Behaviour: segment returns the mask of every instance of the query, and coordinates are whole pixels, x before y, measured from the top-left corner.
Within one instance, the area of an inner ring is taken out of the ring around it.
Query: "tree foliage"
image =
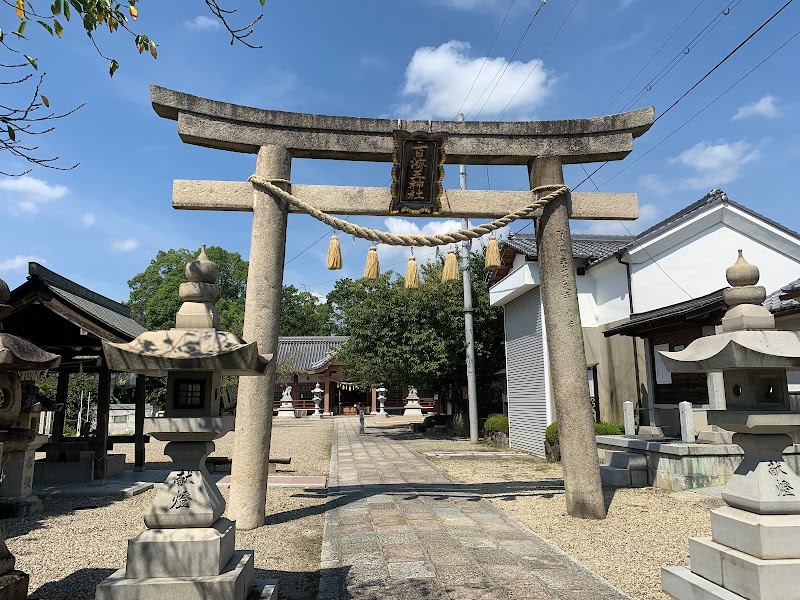
[[[423,281],[418,289],[406,289],[404,279],[388,273],[375,280],[339,280],[328,297],[331,320],[339,331],[352,336],[336,356],[345,366],[345,377],[365,388],[386,385],[412,384],[437,391],[443,396],[460,403],[462,389],[466,384],[463,290],[462,281],[440,283],[443,260],[422,267]],[[490,306],[482,252],[471,256],[476,372],[480,401],[489,402],[493,375],[504,363],[502,312]]]
[[[294,285],[282,286],[280,336],[304,336],[327,335],[331,329],[328,323],[328,308],[326,304],[320,304],[317,297],[310,292],[298,290]]]
[[[46,2],[29,0],[0,0],[4,24],[14,23],[11,29],[0,29],[0,66],[8,75],[0,77],[0,86],[30,85],[26,103],[16,106],[0,102],[0,152],[5,151],[18,158],[38,166],[67,171],[77,166],[58,166],[58,157],[37,157],[38,146],[31,140],[53,130],[52,123],[80,109],[83,105],[60,111],[50,110],[50,99],[41,92],[45,73],[37,76],[40,66],[35,50],[26,36],[27,27],[40,27],[53,38],[60,39],[70,28],[85,32],[100,57],[107,63],[109,76],[113,76],[121,64],[115,57],[106,56],[98,43],[98,34],[107,30],[107,34],[122,33],[129,35],[136,52],[157,58],[158,50],[157,44],[148,34],[131,29],[139,15],[141,0],[54,0]],[[250,48],[261,48],[248,41],[255,25],[263,16],[264,0],[258,0],[261,12],[241,25],[233,24],[232,20],[238,10],[222,7],[217,0],[203,0],[207,8],[229,32],[231,44],[238,42]],[[1,175],[21,175],[30,171],[11,173],[0,170]],[[157,10],[157,3],[145,0],[145,4]]]

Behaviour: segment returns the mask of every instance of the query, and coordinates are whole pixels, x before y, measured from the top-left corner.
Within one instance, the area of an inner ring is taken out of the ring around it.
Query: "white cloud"
[[[643,231],[655,223],[658,219],[660,214],[657,207],[652,204],[644,204],[639,207],[639,218],[634,221],[623,223],[619,221],[592,221],[586,231],[588,233],[602,235],[635,235]]]
[[[463,111],[473,118],[483,106],[481,114],[483,118],[496,117],[508,105],[505,115],[518,118],[527,117],[547,99],[555,82],[555,78],[536,57],[527,62],[513,61],[508,65],[503,57],[488,58],[484,65],[484,57],[470,57],[470,43],[452,40],[438,47],[423,47],[416,50],[406,70],[406,76],[402,93],[411,100],[397,108],[405,118],[441,118],[454,119],[465,98]],[[476,81],[471,92],[472,81]]]
[[[754,116],[759,116],[770,119],[779,117],[783,114],[782,110],[777,107],[775,103],[777,98],[771,95],[766,95],[756,101],[739,107],[736,113],[731,120],[733,121]]]
[[[81,222],[84,227],[90,227],[95,223],[96,219],[94,213],[88,212],[81,216]]]
[[[721,141],[714,143],[703,141],[696,144],[675,157],[670,159],[670,163],[679,163],[695,171],[696,175],[685,180],[685,186],[694,189],[706,189],[719,186],[730,182],[738,178],[741,173],[742,166],[761,157],[760,151],[751,149],[751,145],[743,140],[729,143]]]
[[[666,196],[669,192],[669,186],[663,181],[659,175],[655,174],[646,174],[639,177],[639,185],[651,193],[657,196]]]
[[[113,240],[110,246],[110,250],[117,252],[127,252],[133,250],[139,246],[139,242],[135,239],[116,239],[118,240]]]
[[[40,205],[59,199],[66,195],[69,191],[67,187],[62,185],[50,185],[46,181],[25,175],[20,177],[7,177],[0,179],[0,200],[6,201],[12,213],[17,214],[23,213],[33,215],[38,212]]]
[[[211,31],[221,29],[221,24],[218,19],[203,15],[198,15],[192,19],[184,21],[184,25],[191,30],[200,31]]]
[[[29,262],[36,262],[42,264],[47,264],[47,261],[43,258],[36,255],[18,255],[15,257],[0,260],[0,272],[4,272],[13,271],[26,268]]]
[[[438,0],[443,4],[452,8],[465,11],[478,10],[492,10],[498,6],[497,0]]]

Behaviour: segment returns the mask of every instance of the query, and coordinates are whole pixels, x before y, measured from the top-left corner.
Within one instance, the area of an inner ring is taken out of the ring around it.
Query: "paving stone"
[[[417,561],[425,557],[425,553],[423,547],[419,545],[404,544],[402,545],[386,545],[382,547],[383,556],[387,562],[394,562]]]
[[[432,578],[436,577],[436,572],[431,564],[423,561],[417,561],[413,562],[391,562],[387,563],[388,570],[391,577],[397,579],[424,578]]]

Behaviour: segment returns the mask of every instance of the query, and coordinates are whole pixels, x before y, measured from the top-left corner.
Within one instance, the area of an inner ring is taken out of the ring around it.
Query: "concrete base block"
[[[418,401],[408,401],[404,407],[403,416],[423,416],[422,409]]]
[[[631,473],[628,469],[624,469],[607,465],[601,465],[600,470],[601,480],[604,485],[615,487],[631,487]]]
[[[123,454],[108,454],[106,462],[106,478],[114,476],[123,473],[125,470],[125,460],[126,456]]]
[[[287,419],[291,418],[292,419],[296,418],[295,412],[293,408],[289,409],[280,408],[277,412],[276,419]]]
[[[313,413],[305,417],[309,420],[322,420],[322,415],[321,413],[317,414]]]
[[[42,508],[42,501],[38,496],[32,495],[20,497],[0,497],[0,519],[5,518],[14,518],[31,516],[40,512]]]
[[[721,579],[725,588],[750,600],[800,600],[800,559],[763,560],[716,543],[709,538],[691,538],[690,543],[690,556],[692,572],[709,580],[718,576],[718,570],[721,569]]]
[[[0,597],[4,600],[26,600],[29,583],[29,574],[15,570],[0,576]]]
[[[375,413],[370,415],[371,418],[385,418],[389,417],[389,414],[385,412],[377,412]]]
[[[686,567],[662,567],[662,590],[675,600],[748,600],[741,596],[723,588],[693,573]]]
[[[96,600],[162,600],[166,598],[185,600],[207,600],[211,598],[217,598],[229,600],[245,600],[251,592],[254,580],[253,559],[253,551],[237,551],[220,575],[214,576],[143,578],[131,579],[125,578],[125,568],[120,569],[98,585],[96,589]]]
[[[277,599],[278,580],[268,580],[256,579],[247,600],[270,600]]]
[[[733,433],[722,430],[715,431],[702,431],[698,433],[697,440],[699,443],[718,444],[732,444],[732,437]]]
[[[624,469],[634,469],[645,470],[648,468],[646,455],[632,452],[618,451],[613,451],[607,450],[605,453],[606,465]]]
[[[800,515],[760,515],[732,507],[726,506],[711,511],[712,537],[713,541],[761,559],[771,560],[776,559],[800,559]]]
[[[126,566],[126,578],[135,579],[161,577],[171,577],[198,576],[221,573],[232,557],[235,550],[235,523],[225,518],[221,518],[210,528],[158,529],[148,529],[129,541]]]
[[[88,483],[93,481],[94,471],[94,464],[93,460],[85,461],[63,462],[49,462],[41,460],[36,460],[34,467],[34,484],[51,485],[55,485],[69,483]]]
[[[649,483],[649,477],[647,469],[630,469],[631,483],[631,487],[636,488],[648,487]]]

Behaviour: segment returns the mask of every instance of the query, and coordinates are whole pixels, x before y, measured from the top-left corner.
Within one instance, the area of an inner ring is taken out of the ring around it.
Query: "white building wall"
[[[781,287],[800,273],[800,261],[790,258],[722,223],[718,223],[659,254],[648,256],[634,249],[631,256],[631,274],[634,304],[634,312],[644,312],[703,296],[727,286],[724,270],[735,262],[738,249],[742,249],[748,262],[759,267],[761,274],[759,284],[764,286],[768,293]]]
[[[595,299],[597,305],[598,325],[602,325],[625,319],[630,316],[630,307],[628,290],[627,267],[619,262],[610,263],[589,271],[595,279],[596,294]]]

